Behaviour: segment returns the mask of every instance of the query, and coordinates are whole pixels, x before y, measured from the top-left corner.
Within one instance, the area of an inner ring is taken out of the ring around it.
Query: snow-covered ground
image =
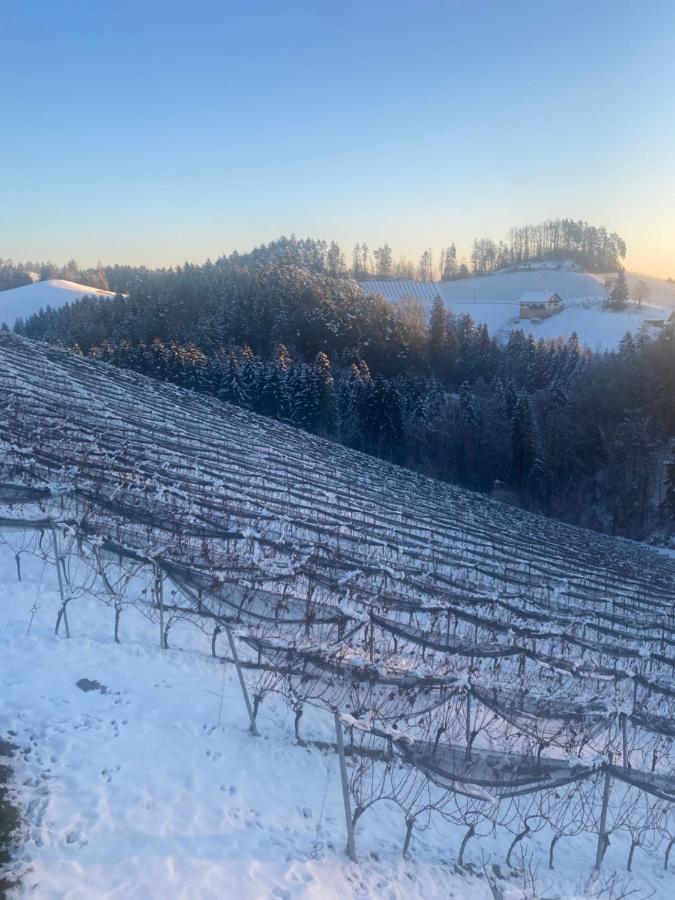
[[[55,569],[23,556],[21,583],[17,582],[13,551],[0,544],[0,733],[16,743],[14,793],[25,819],[23,841],[13,867],[24,874],[17,895],[50,898],[287,898],[491,898],[480,860],[500,867],[507,898],[523,897],[521,876],[507,873],[504,861],[509,836],[474,839],[467,846],[465,870],[455,867],[463,831],[441,821],[413,837],[411,861],[400,858],[404,827],[400,814],[383,804],[364,814],[357,828],[358,865],[344,856],[344,824],[337,761],[333,751],[295,743],[291,714],[283,703],[267,698],[259,716],[260,737],[250,737],[235,671],[210,657],[208,637],[189,624],[173,628],[170,651],[158,650],[156,627],[131,606],[122,613],[120,646],[112,642],[113,612],[92,598],[72,601],[69,611],[72,639],[55,638],[53,630],[58,605]],[[553,872],[547,869],[548,835],[534,835],[524,846],[532,854],[540,895],[551,897],[586,896],[595,848],[591,835],[561,840]],[[675,874],[663,870],[663,860],[638,849],[628,886],[634,898],[671,898],[675,892]],[[331,717],[317,710],[308,710],[301,724],[304,740],[333,740]],[[620,835],[613,836],[594,897],[604,879],[624,870],[629,843]],[[76,684],[82,678],[99,681],[104,689],[84,692]]]
[[[491,333],[504,338],[516,328],[546,339],[571,336],[575,332],[583,344],[593,349],[614,349],[627,332],[638,333],[646,319],[666,318],[675,307],[675,283],[631,273],[627,275],[630,288],[634,293],[637,281],[644,280],[648,287],[648,301],[640,309],[634,307],[621,311],[603,309],[604,283],[607,276],[543,268],[530,271],[509,272],[448,282],[424,283],[409,281],[370,281],[362,283],[364,290],[381,293],[395,303],[407,296],[416,296],[429,308],[435,296],[440,295],[448,308],[457,315],[468,314],[477,322],[485,323]],[[562,312],[543,322],[520,321],[518,300],[522,294],[531,291],[556,291],[565,305]]]
[[[64,280],[51,279],[0,292],[0,324],[4,323],[11,329],[18,318],[25,319],[48,306],[55,309],[79,299],[84,296],[113,297],[115,293]]]

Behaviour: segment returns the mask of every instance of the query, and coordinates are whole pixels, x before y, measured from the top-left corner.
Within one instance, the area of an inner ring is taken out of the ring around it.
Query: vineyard
[[[0,537],[15,554],[18,579],[26,555],[56,566],[61,602],[54,630],[67,640],[82,596],[94,596],[110,608],[110,640],[124,641],[125,609],[137,605],[156,624],[158,652],[169,647],[176,623],[190,623],[203,632],[204,652],[235,667],[252,740],[264,727],[265,700],[274,693],[291,707],[299,740],[305,707],[317,707],[332,719],[343,794],[348,855],[358,860],[358,837],[374,804],[386,801],[401,812],[404,855],[409,853],[413,834],[433,820],[462,826],[464,837],[456,851],[460,865],[481,837],[499,830],[508,835],[507,863],[533,832],[550,834],[547,866],[555,866],[557,845],[586,833],[595,839],[598,870],[614,833],[630,837],[626,867],[638,866],[639,853],[658,854],[667,869],[675,836],[675,714],[675,561],[634,543],[565,526],[413,474],[221,402],[0,332]]]

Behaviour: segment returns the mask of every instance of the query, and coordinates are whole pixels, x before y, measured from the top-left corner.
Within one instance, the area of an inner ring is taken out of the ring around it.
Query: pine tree
[[[333,240],[327,250],[326,259],[326,269],[329,275],[333,277],[338,277],[343,275],[346,269],[344,255],[339,246]]]
[[[447,377],[447,315],[442,298],[437,295],[433,302],[429,328],[429,360],[432,371],[440,378]]]
[[[381,278],[388,278],[392,275],[393,265],[393,260],[391,247],[386,242],[383,246],[376,249],[373,254],[375,258],[376,266],[376,275]]]
[[[340,380],[337,393],[336,429],[339,441],[349,446],[361,449],[363,445],[364,430],[363,417],[365,402],[366,381],[357,363],[352,363],[349,377]]]
[[[517,397],[511,421],[512,459],[512,475],[514,486],[525,494],[528,480],[532,473],[535,460],[536,436],[530,403],[526,393],[522,392]]]
[[[400,399],[394,386],[390,381],[380,376],[376,376],[369,382],[366,394],[366,410],[365,423],[371,439],[371,446],[374,453],[381,458],[387,459],[391,461],[396,457],[396,451],[400,445],[402,430]]]
[[[246,399],[239,369],[239,364],[235,353],[231,352],[228,356],[224,371],[222,376],[220,389],[218,395],[223,400],[239,405],[246,405]]]
[[[284,386],[283,382],[284,372],[276,362],[262,364],[262,374],[259,393],[255,403],[255,411],[270,418],[281,419],[285,418],[286,410]]]
[[[617,273],[610,295],[610,305],[617,307],[622,307],[629,303],[630,299],[630,292],[624,268],[620,268]]]
[[[422,253],[418,267],[418,280],[424,282],[433,281],[433,261],[431,249],[427,249]]]
[[[319,352],[315,359],[314,366],[316,378],[317,399],[318,403],[317,428],[319,435],[326,436],[332,432],[334,419],[334,381],[331,371],[329,357],[323,352]]]
[[[454,243],[447,248],[443,257],[442,265],[441,278],[442,281],[448,281],[454,279],[457,274],[457,262],[456,249]]]
[[[352,251],[352,276],[358,280],[365,277],[365,272],[363,268],[360,244],[356,243]]]

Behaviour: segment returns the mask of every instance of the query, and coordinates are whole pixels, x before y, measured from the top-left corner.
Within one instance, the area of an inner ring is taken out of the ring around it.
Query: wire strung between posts
[[[318,859],[319,853],[323,848],[324,844],[320,839],[322,830],[328,791],[329,789],[335,762],[335,754],[330,754],[329,765],[328,763],[326,778],[324,785],[322,800],[319,816],[316,827],[316,835],[314,844],[310,855],[313,860]]]

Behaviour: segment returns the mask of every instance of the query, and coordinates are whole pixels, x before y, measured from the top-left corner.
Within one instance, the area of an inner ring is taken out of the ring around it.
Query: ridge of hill
[[[26,319],[48,306],[55,309],[80,299],[85,296],[108,298],[115,296],[114,292],[88,286],[60,279],[51,279],[43,281],[35,281],[30,284],[0,292],[0,324],[5,324],[11,329],[19,318]]]

